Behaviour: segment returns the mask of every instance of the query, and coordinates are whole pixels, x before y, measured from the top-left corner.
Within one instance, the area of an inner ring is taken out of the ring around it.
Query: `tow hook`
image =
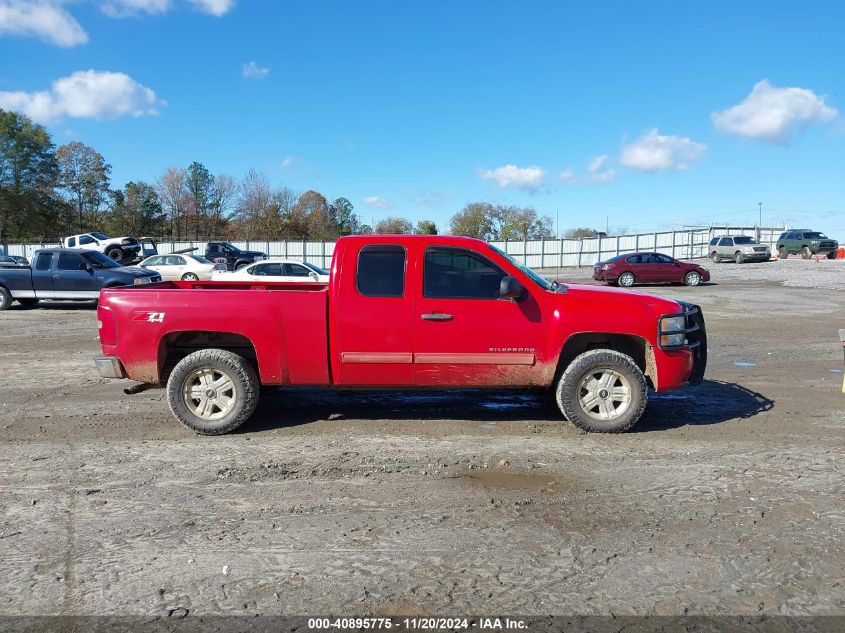
[[[127,395],[135,395],[143,392],[149,389],[151,385],[144,383],[138,383],[140,384],[133,385],[124,389],[124,393]]]

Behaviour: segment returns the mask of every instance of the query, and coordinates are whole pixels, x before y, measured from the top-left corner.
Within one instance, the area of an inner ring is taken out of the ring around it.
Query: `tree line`
[[[56,148],[47,130],[20,113],[0,110],[0,241],[52,240],[67,235],[98,230],[113,235],[151,236],[175,240],[221,238],[255,240],[331,240],[349,234],[438,234],[436,223],[425,219],[414,224],[405,217],[386,217],[371,226],[362,222],[352,203],[343,196],[331,200],[313,189],[300,194],[285,186],[273,186],[265,174],[251,169],[239,180],[227,174],[213,174],[199,161],[185,167],[169,167],[154,182],[132,181],[117,189],[112,187],[111,166],[98,151],[76,140]],[[551,218],[537,215],[536,209],[471,202],[453,216],[449,224],[450,233],[488,240],[547,239],[553,235]]]

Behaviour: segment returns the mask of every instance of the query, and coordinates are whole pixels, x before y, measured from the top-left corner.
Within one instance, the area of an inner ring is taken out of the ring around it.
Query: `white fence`
[[[680,259],[704,258],[708,256],[707,246],[713,237],[725,235],[744,235],[753,236],[774,249],[778,236],[787,229],[783,227],[764,228],[723,226],[581,239],[562,239],[492,242],[496,246],[531,268],[556,268],[590,266],[596,262],[624,253],[640,251],[659,252]],[[234,241],[230,243],[242,249],[263,251],[270,256],[306,260],[325,268],[329,268],[335,242],[279,241]],[[42,248],[59,247],[58,243],[46,244],[0,244],[0,254],[22,255],[31,259],[34,251]],[[179,242],[162,242],[158,244],[158,252],[164,254],[183,249],[196,248],[196,253],[201,254],[205,252],[206,242],[183,241]]]

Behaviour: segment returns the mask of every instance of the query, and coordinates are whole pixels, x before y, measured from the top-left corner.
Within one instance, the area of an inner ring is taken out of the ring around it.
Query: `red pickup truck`
[[[97,314],[102,353],[94,362],[103,377],[123,378],[166,387],[170,410],[184,425],[204,435],[228,433],[245,422],[255,409],[261,385],[389,388],[542,387],[553,389],[560,410],[573,424],[588,431],[621,432],[635,425],[645,408],[648,387],[661,392],[702,381],[706,363],[706,335],[702,311],[696,306],[651,295],[589,285],[552,283],[484,241],[461,237],[388,235],[342,237],[335,246],[329,283],[202,282],[178,281],[102,290]]]

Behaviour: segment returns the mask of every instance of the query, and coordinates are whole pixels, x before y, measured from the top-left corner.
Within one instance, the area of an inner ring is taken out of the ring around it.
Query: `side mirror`
[[[319,281],[319,276],[315,271],[314,273],[313,271],[309,273],[309,277],[314,281],[316,282]]]
[[[94,271],[93,267],[89,264],[86,264],[85,269],[88,273],[93,273]]]
[[[501,280],[500,284],[499,299],[506,299],[519,300],[525,293],[525,289],[521,282],[512,276],[506,276]]]

